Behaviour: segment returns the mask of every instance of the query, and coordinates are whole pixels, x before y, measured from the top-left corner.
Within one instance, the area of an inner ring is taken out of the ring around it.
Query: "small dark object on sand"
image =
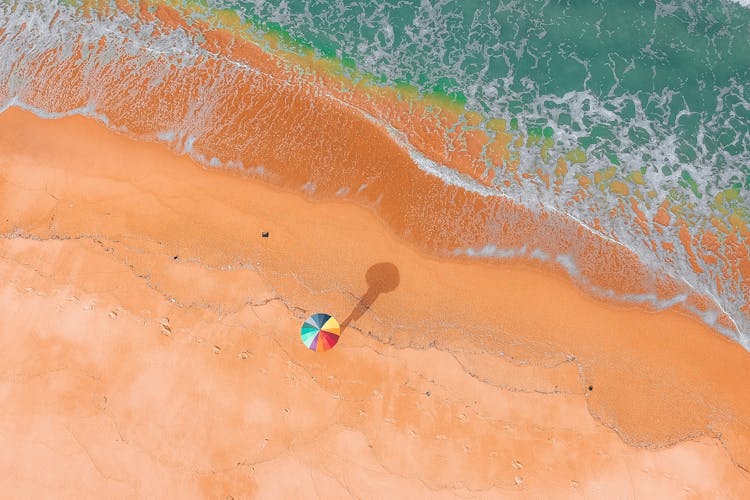
[[[178,258],[178,257],[176,254],[174,257],[173,255],[173,260],[177,260]]]
[[[269,236],[269,232],[264,231],[263,233],[262,231],[262,237],[264,238],[268,238]]]
[[[589,387],[588,385],[588,389],[589,391],[593,391],[593,387],[591,384]]]

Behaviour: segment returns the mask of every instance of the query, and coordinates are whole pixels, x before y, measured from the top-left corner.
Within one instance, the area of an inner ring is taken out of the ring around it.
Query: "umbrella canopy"
[[[317,352],[321,352],[329,350],[338,342],[340,334],[340,327],[338,322],[335,318],[328,314],[322,313],[317,313],[310,316],[303,324],[301,328],[301,338],[303,343],[310,349]]]

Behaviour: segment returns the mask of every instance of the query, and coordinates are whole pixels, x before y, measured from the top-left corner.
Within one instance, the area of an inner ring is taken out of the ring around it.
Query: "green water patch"
[[[702,194],[699,190],[698,184],[689,173],[684,169],[681,173],[680,179],[677,183],[682,187],[690,189],[694,195],[698,198],[702,198]]]
[[[585,163],[588,159],[585,152],[580,149],[576,149],[568,152],[565,157],[568,161],[572,163]]]

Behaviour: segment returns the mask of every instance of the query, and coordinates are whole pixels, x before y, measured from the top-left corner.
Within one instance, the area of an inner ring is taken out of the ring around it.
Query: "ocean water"
[[[212,22],[259,41],[271,36],[280,41],[273,50],[306,59],[325,62],[324,70],[362,92],[392,91],[400,102],[424,103],[439,125],[430,129],[444,150],[428,149],[408,124],[373,106],[360,111],[388,129],[414,160],[414,166],[485,197],[503,197],[534,210],[563,214],[605,239],[631,249],[653,272],[666,274],[715,302],[716,308],[691,308],[708,323],[747,347],[750,330],[750,47],[750,9],[745,1],[593,1],[589,2],[454,0],[369,2],[335,0],[207,1],[194,3],[166,2],[184,14],[189,26]],[[0,106],[26,105],[42,113],[84,113],[110,120],[96,86],[103,83],[100,68],[128,52],[157,85],[173,67],[198,67],[213,56],[200,32],[183,27],[166,29],[160,19],[138,19],[138,7],[154,13],[159,3],[132,2],[133,10],[105,2],[90,10],[86,3],[6,0],[0,7]],[[209,120],[216,82],[196,93],[187,118],[163,123],[156,137],[212,165],[242,166],[242,159],[193,149]],[[86,89],[69,100],[36,94],[31,88],[56,77],[39,65],[51,57],[76,61]],[[558,262],[578,279],[580,263],[568,253],[557,254],[499,243],[480,247],[462,246],[446,249],[454,254],[498,259],[521,255]],[[502,137],[508,154],[498,160],[490,145]],[[676,304],[684,294],[650,301],[659,308]],[[234,64],[232,71],[260,71],[244,61]],[[473,169],[463,168],[455,152],[464,152]],[[91,42],[84,51],[73,50],[82,38]],[[597,293],[612,296],[615,292],[591,286]],[[470,143],[474,133],[483,138],[475,148]],[[234,78],[223,68],[217,80]],[[723,311],[731,320],[718,322]],[[484,230],[495,231],[491,221]]]

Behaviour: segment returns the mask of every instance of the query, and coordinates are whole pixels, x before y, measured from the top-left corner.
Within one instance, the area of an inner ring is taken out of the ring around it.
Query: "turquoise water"
[[[407,82],[423,90],[465,96],[469,108],[494,116],[516,116],[529,127],[551,126],[561,135],[572,135],[587,149],[594,149],[616,164],[627,158],[631,168],[655,167],[700,198],[730,187],[750,188],[750,155],[748,149],[750,78],[750,10],[737,3],[716,1],[642,2],[623,1],[567,2],[517,1],[365,2],[272,0],[268,1],[220,3],[243,13],[246,18],[277,24],[294,36],[311,42],[320,55],[351,59],[361,69],[380,77],[384,84]],[[664,140],[676,140],[665,149]]]

